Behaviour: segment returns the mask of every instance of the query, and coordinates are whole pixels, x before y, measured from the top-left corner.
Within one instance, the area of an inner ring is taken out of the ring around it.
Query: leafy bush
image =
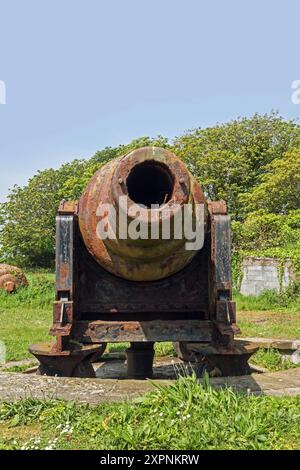
[[[233,243],[235,250],[243,249],[254,252],[255,251],[281,247],[293,247],[295,250],[295,245],[299,244],[300,250],[300,230],[299,225],[300,209],[292,211],[287,215],[282,215],[266,213],[261,210],[257,212],[249,214],[243,223],[235,221],[232,223],[233,239]]]
[[[242,118],[206,129],[198,129],[190,131],[174,140],[174,151],[185,160],[192,172],[203,185],[209,198],[213,200],[226,199],[231,214],[234,219],[243,220],[246,213],[243,201],[241,197],[261,183],[262,176],[273,168],[269,166],[275,159],[279,161],[286,152],[292,149],[300,148],[300,126],[292,121],[286,121],[275,113],[267,115],[256,114],[250,118]]]
[[[242,194],[240,200],[245,203],[247,212],[261,209],[264,211],[279,214],[286,214],[290,211],[299,210],[300,192],[300,145],[299,148],[291,150],[276,158],[269,164],[265,168],[265,172],[260,177],[260,184],[251,189],[247,194]]]
[[[284,261],[290,260],[296,273],[300,274],[300,210],[299,209],[288,212],[288,214],[280,214],[267,213],[262,210],[249,214],[243,223],[236,221],[232,221],[233,261],[233,274],[235,286],[239,286],[241,271],[241,265],[243,258],[247,256],[266,257],[275,258]],[[298,288],[296,283],[286,291],[285,296],[293,294],[297,294]]]

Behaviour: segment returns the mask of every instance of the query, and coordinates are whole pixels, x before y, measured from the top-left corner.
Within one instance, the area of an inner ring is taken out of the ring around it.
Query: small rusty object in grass
[[[25,287],[29,284],[26,277],[22,270],[17,267],[6,264],[0,264],[0,289],[6,290],[8,293],[12,293],[20,287]]]

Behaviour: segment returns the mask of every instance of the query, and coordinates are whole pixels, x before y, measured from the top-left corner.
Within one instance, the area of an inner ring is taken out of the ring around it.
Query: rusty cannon
[[[50,331],[56,342],[32,345],[30,350],[40,362],[39,374],[93,378],[94,370],[91,363],[104,352],[106,344],[110,342],[129,342],[130,346],[126,351],[128,377],[151,377],[155,342],[174,341],[181,352],[192,355],[212,368],[217,368],[222,375],[239,375],[249,373],[248,359],[253,352],[233,339],[237,331],[235,305],[232,299],[230,231],[230,221],[224,201],[211,202],[206,200],[204,192],[181,160],[168,150],[154,147],[146,147],[135,150],[104,165],[93,176],[79,201],[62,201],[58,210],[56,222],[56,296],[53,312],[53,324]]]

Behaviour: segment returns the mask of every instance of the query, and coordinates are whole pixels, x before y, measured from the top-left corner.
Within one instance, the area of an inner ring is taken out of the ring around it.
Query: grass
[[[244,296],[235,290],[234,295],[234,299],[236,303],[238,311],[269,311],[285,313],[300,313],[300,298],[289,294],[278,294],[274,291],[266,291],[258,296]]]
[[[202,387],[194,375],[190,377],[181,377],[169,387],[156,386],[156,391],[130,402],[112,403],[104,403],[95,407],[69,402],[51,400],[43,401],[29,399],[14,403],[5,403],[0,406],[0,449],[36,448],[41,449],[202,449],[297,449],[300,445],[300,397],[278,397],[245,395],[236,393],[229,389],[215,390],[211,388],[207,379]]]
[[[28,351],[28,346],[31,344],[51,339],[48,335],[49,328],[52,320],[52,304],[54,296],[54,275],[46,272],[37,272],[28,274],[29,285],[27,289],[20,289],[14,294],[8,294],[0,290],[0,340],[4,341],[6,348],[6,361],[17,361],[26,358],[33,358]]]
[[[270,311],[239,311],[237,315],[237,321],[244,337],[262,337],[284,339],[300,339],[300,313],[292,313],[282,312],[282,313]]]
[[[300,364],[294,364],[288,359],[283,359],[279,351],[275,349],[270,348],[268,349],[260,349],[251,357],[250,362],[255,365],[261,366],[265,368],[269,371],[275,371],[286,370],[292,368],[300,367]]]
[[[31,368],[35,366],[36,366],[36,362],[34,362],[30,363],[22,364],[18,365],[14,365],[10,367],[4,368],[2,369],[4,373],[5,372],[22,373]]]

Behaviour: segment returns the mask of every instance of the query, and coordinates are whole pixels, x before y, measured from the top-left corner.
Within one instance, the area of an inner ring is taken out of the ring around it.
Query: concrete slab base
[[[62,399],[94,404],[110,401],[120,401],[128,399],[132,399],[154,390],[153,382],[169,385],[181,373],[191,373],[192,365],[184,365],[176,358],[159,358],[155,361],[154,370],[154,376],[152,380],[126,380],[126,370],[123,358],[105,360],[95,366],[97,379],[86,379],[38,376],[33,374],[7,373],[0,372],[0,401],[14,401],[24,398],[49,399]],[[255,374],[246,376],[219,378],[211,378],[211,385],[216,388],[228,386],[245,393],[262,394],[279,396],[288,395],[300,395],[300,367],[289,370],[271,373]]]

